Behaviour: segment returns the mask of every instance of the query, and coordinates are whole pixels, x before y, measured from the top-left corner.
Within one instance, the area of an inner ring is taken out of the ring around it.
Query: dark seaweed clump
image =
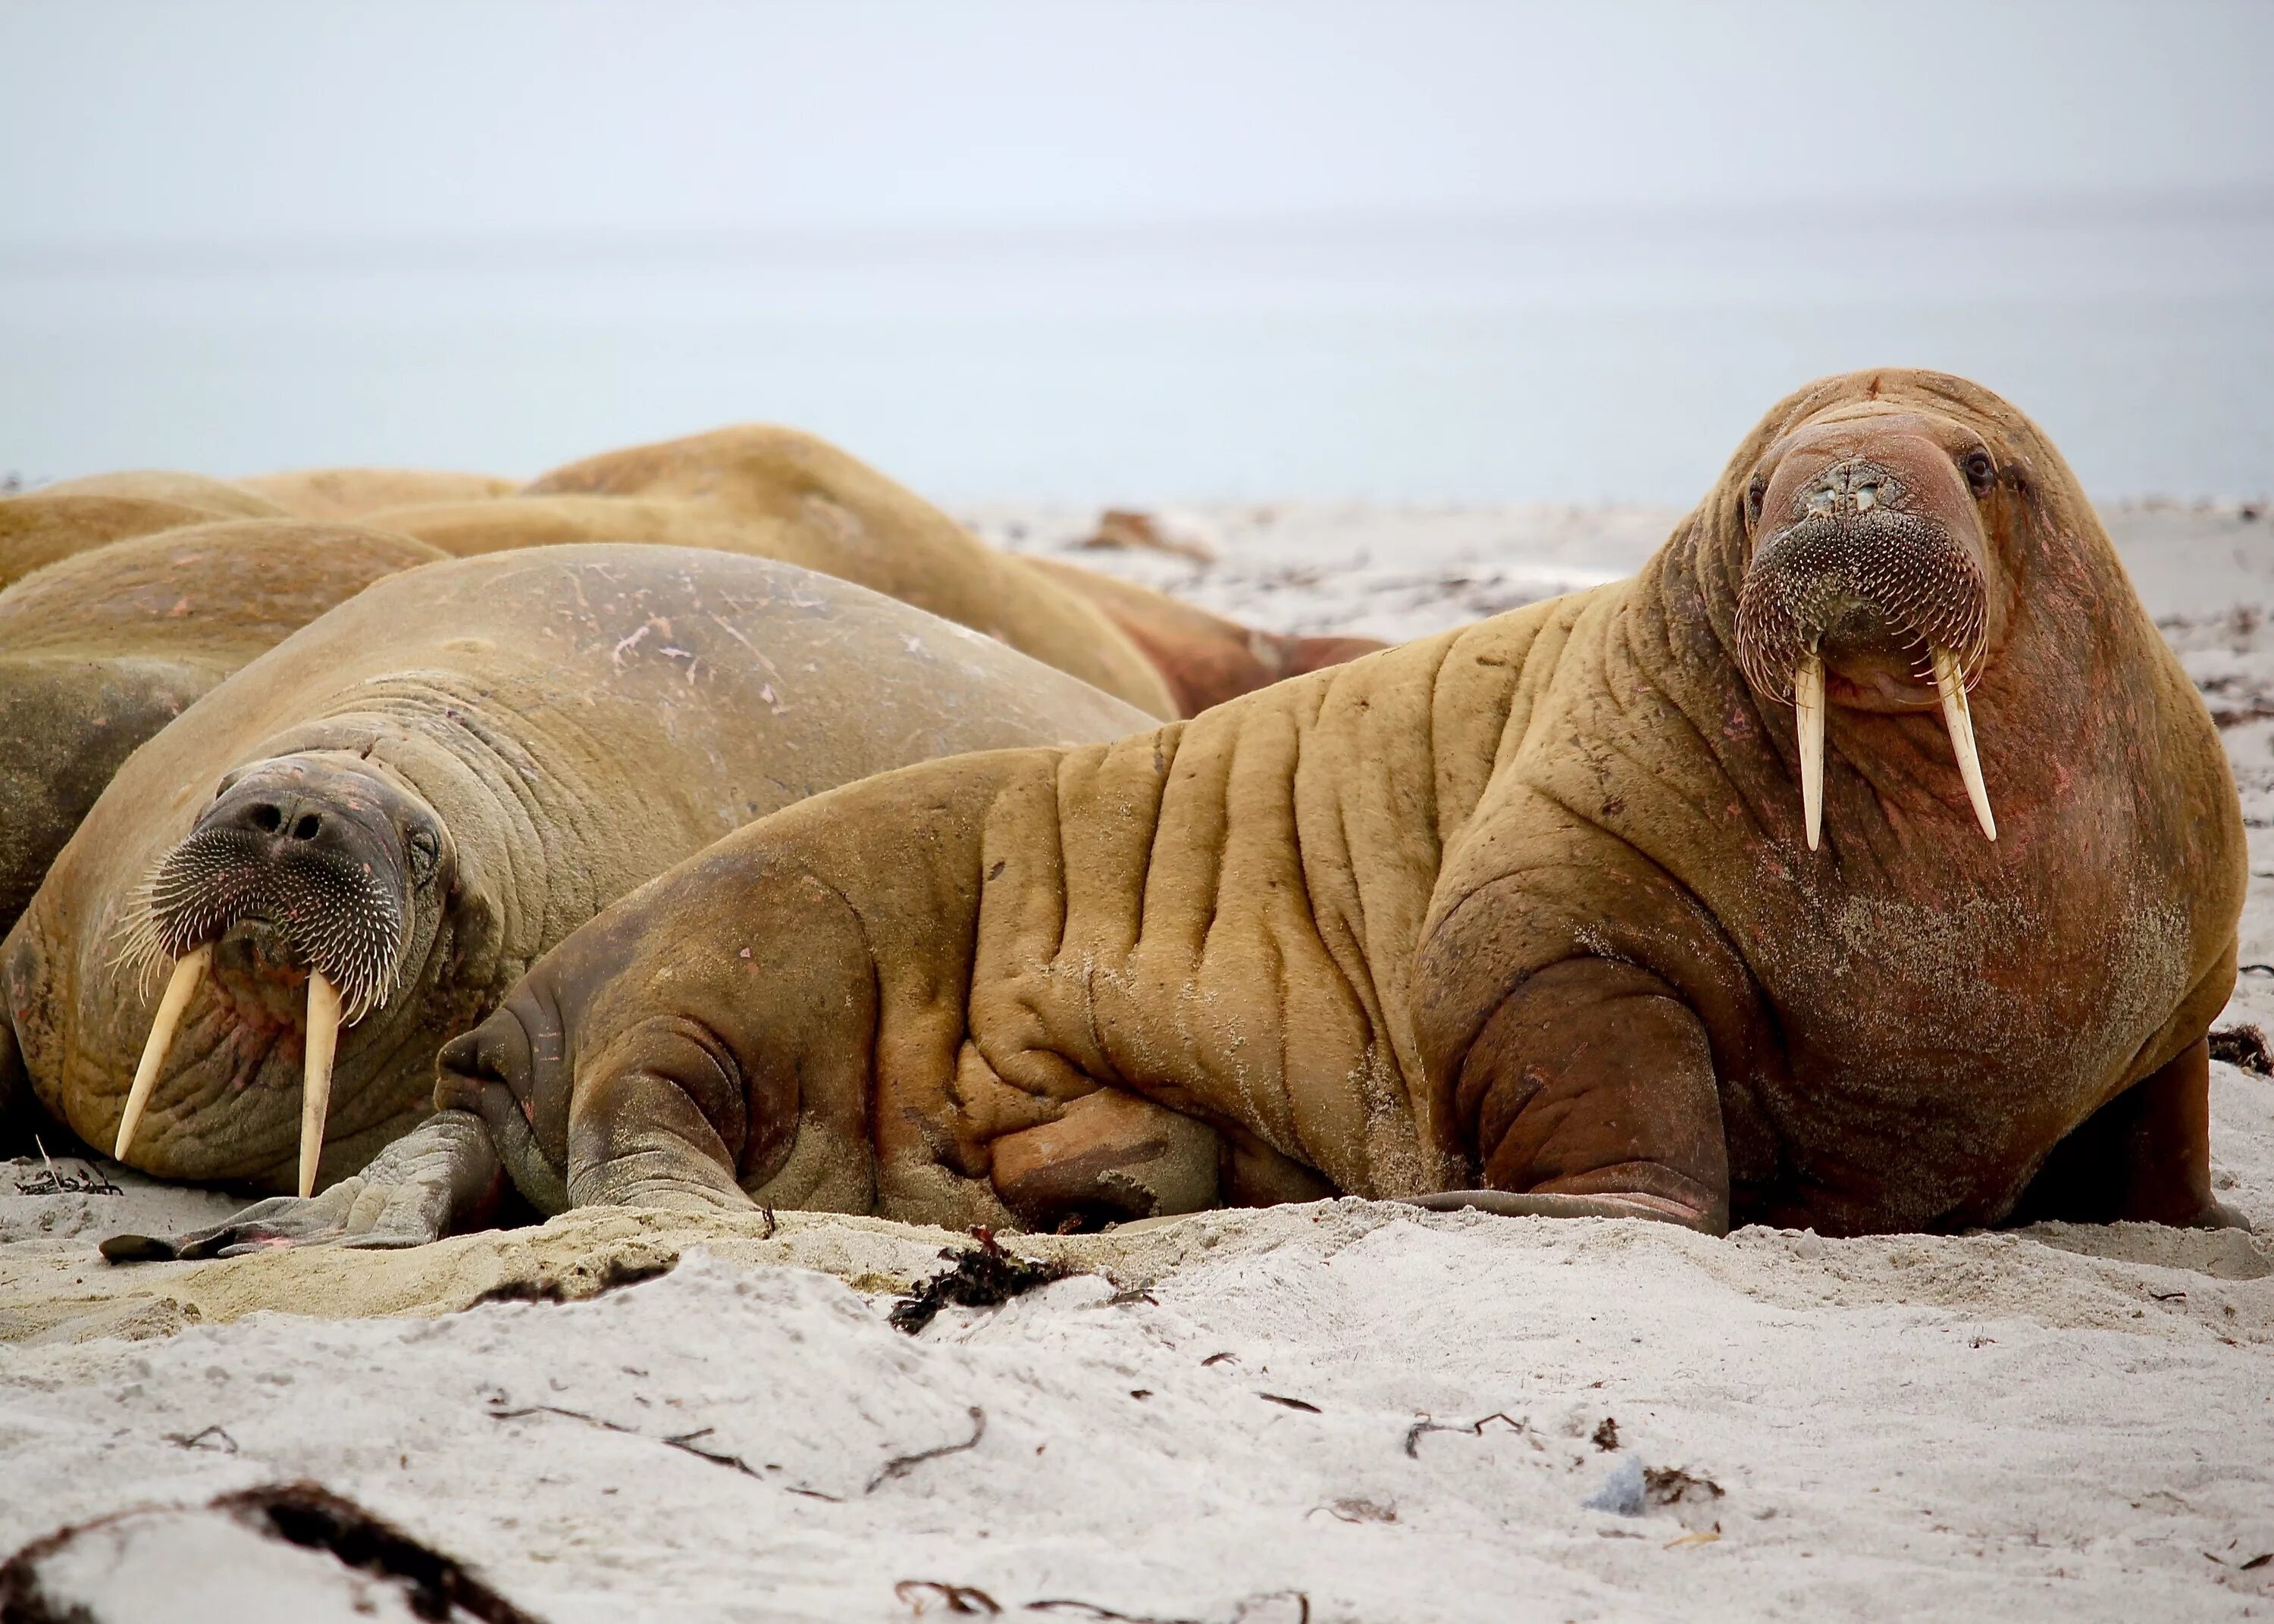
[[[988,1229],[974,1228],[976,1248],[945,1248],[938,1254],[954,1266],[924,1282],[895,1303],[888,1320],[896,1328],[913,1335],[930,1324],[944,1306],[991,1307],[1073,1273],[1071,1266],[1060,1260],[1037,1261],[1020,1257],[1005,1250]]]
[[[210,1505],[267,1537],[330,1555],[344,1567],[395,1584],[408,1610],[422,1620],[470,1619],[482,1624],[539,1624],[539,1620],[492,1589],[463,1564],[392,1526],[354,1503],[310,1481],[260,1486],[222,1496]],[[120,1520],[116,1515],[64,1528],[27,1545],[0,1565],[0,1620],[8,1624],[94,1624],[85,1606],[54,1597],[42,1584],[41,1566],[87,1531]]]
[[[2255,1025],[2239,1025],[2212,1031],[2209,1036],[2210,1057],[2263,1076],[2274,1076],[2274,1052],[2270,1052],[2269,1042],[2263,1030]]]

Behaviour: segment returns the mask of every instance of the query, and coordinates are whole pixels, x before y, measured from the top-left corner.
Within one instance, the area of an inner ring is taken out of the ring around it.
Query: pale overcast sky
[[[1144,222],[1373,209],[1514,212],[1584,207],[1802,207],[1854,214],[1918,199],[2023,193],[2224,192],[2274,185],[2274,4],[1700,4],[1576,5],[1084,3],[719,4],[514,3],[7,0],[0,14],[0,244],[338,236]]]

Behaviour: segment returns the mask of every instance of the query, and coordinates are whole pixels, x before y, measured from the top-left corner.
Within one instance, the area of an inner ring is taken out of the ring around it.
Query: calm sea
[[[333,462],[426,463],[523,474],[599,449],[749,418],[810,426],[942,500],[1145,500],[1356,497],[1402,502],[1690,500],[1765,406],[1804,380],[1851,366],[1911,363],[1966,372],[2005,392],[2047,425],[2096,493],[2257,496],[2274,487],[2274,199],[2154,207],[1880,212],[1868,198],[1743,218],[1338,221],[1134,232],[117,247],[0,252],[0,470],[34,480],[137,464],[231,473]]]

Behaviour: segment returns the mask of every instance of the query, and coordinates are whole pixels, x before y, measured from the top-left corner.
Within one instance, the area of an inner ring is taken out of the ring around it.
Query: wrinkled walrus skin
[[[608,901],[752,817],[873,772],[965,749],[1108,739],[1144,725],[1142,714],[989,640],[859,588],[770,560],[651,546],[576,546],[443,562],[379,582],[215,687],[130,759],[87,816],[0,951],[0,993],[20,1064],[42,1105],[91,1143],[110,1147],[152,1017],[159,964],[139,967],[130,951],[211,951],[125,1160],[154,1176],[291,1187],[302,1108],[304,1015],[320,968],[346,1004],[321,1143],[321,1183],[351,1173],[428,1113],[436,1045],[480,1019],[534,959]],[[185,910],[161,918],[162,865],[190,850]],[[291,875],[331,885],[292,891]]]
[[[1009,752],[920,766],[825,795],[744,829],[598,917],[544,959],[485,1025],[444,1049],[437,1100],[534,1127],[508,1155],[517,1182],[575,1201],[734,1207],[753,1201],[1029,1227],[1342,1192],[1402,1198],[1485,1187],[1521,1210],[1653,1215],[1715,1232],[1751,1221],[1843,1233],[1949,1229],[2039,1215],[2210,1224],[2203,1034],[2232,987],[2245,861],[2237,797],[2205,709],[2150,623],[2059,454],[2017,410],[1961,379],[1894,370],[1826,380],[1780,403],[1739,448],[1720,484],[1638,575],[1259,691],[1183,723],[1090,748]],[[1738,665],[1740,596],[1756,578],[1796,603],[1792,652],[1828,666],[1830,751],[1818,847],[1809,845],[1792,702],[1751,685]],[[1912,628],[1949,624],[1998,834],[1971,803],[1932,684],[1901,674]],[[1944,618],[1867,602],[1861,583],[1910,577],[1921,547],[1969,595]],[[1848,574],[1790,575],[1809,538],[1845,547]]]
[[[0,593],[0,937],[15,921],[54,858],[127,756],[205,692],[294,631],[380,577],[447,556],[411,538],[344,525],[261,518],[192,526],[102,546],[46,567]]]

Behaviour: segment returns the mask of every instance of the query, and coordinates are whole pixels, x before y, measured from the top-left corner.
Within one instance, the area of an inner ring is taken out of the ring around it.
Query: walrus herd
[[[0,647],[0,880],[21,910],[0,951],[0,1112],[44,1116],[153,1174],[280,1192],[222,1226],[176,1238],[114,1237],[112,1257],[201,1256],[275,1243],[411,1245],[521,1207],[810,1207],[960,1226],[1055,1229],[1344,1194],[1506,1212],[1879,1233],[2048,1220],[2240,1224],[2210,1188],[2207,1030],[2232,992],[2246,865],[2238,796],[2206,708],[2152,624],[2060,454],[2014,407],[1960,378],[1892,369],[1820,380],[1774,405],[1638,575],[1396,648],[1260,634],[1142,590],[995,553],[886,477],[807,435],[748,427],[596,457],[522,486],[478,475],[342,469],[223,484],[187,476],[106,476],[1,502]]]

